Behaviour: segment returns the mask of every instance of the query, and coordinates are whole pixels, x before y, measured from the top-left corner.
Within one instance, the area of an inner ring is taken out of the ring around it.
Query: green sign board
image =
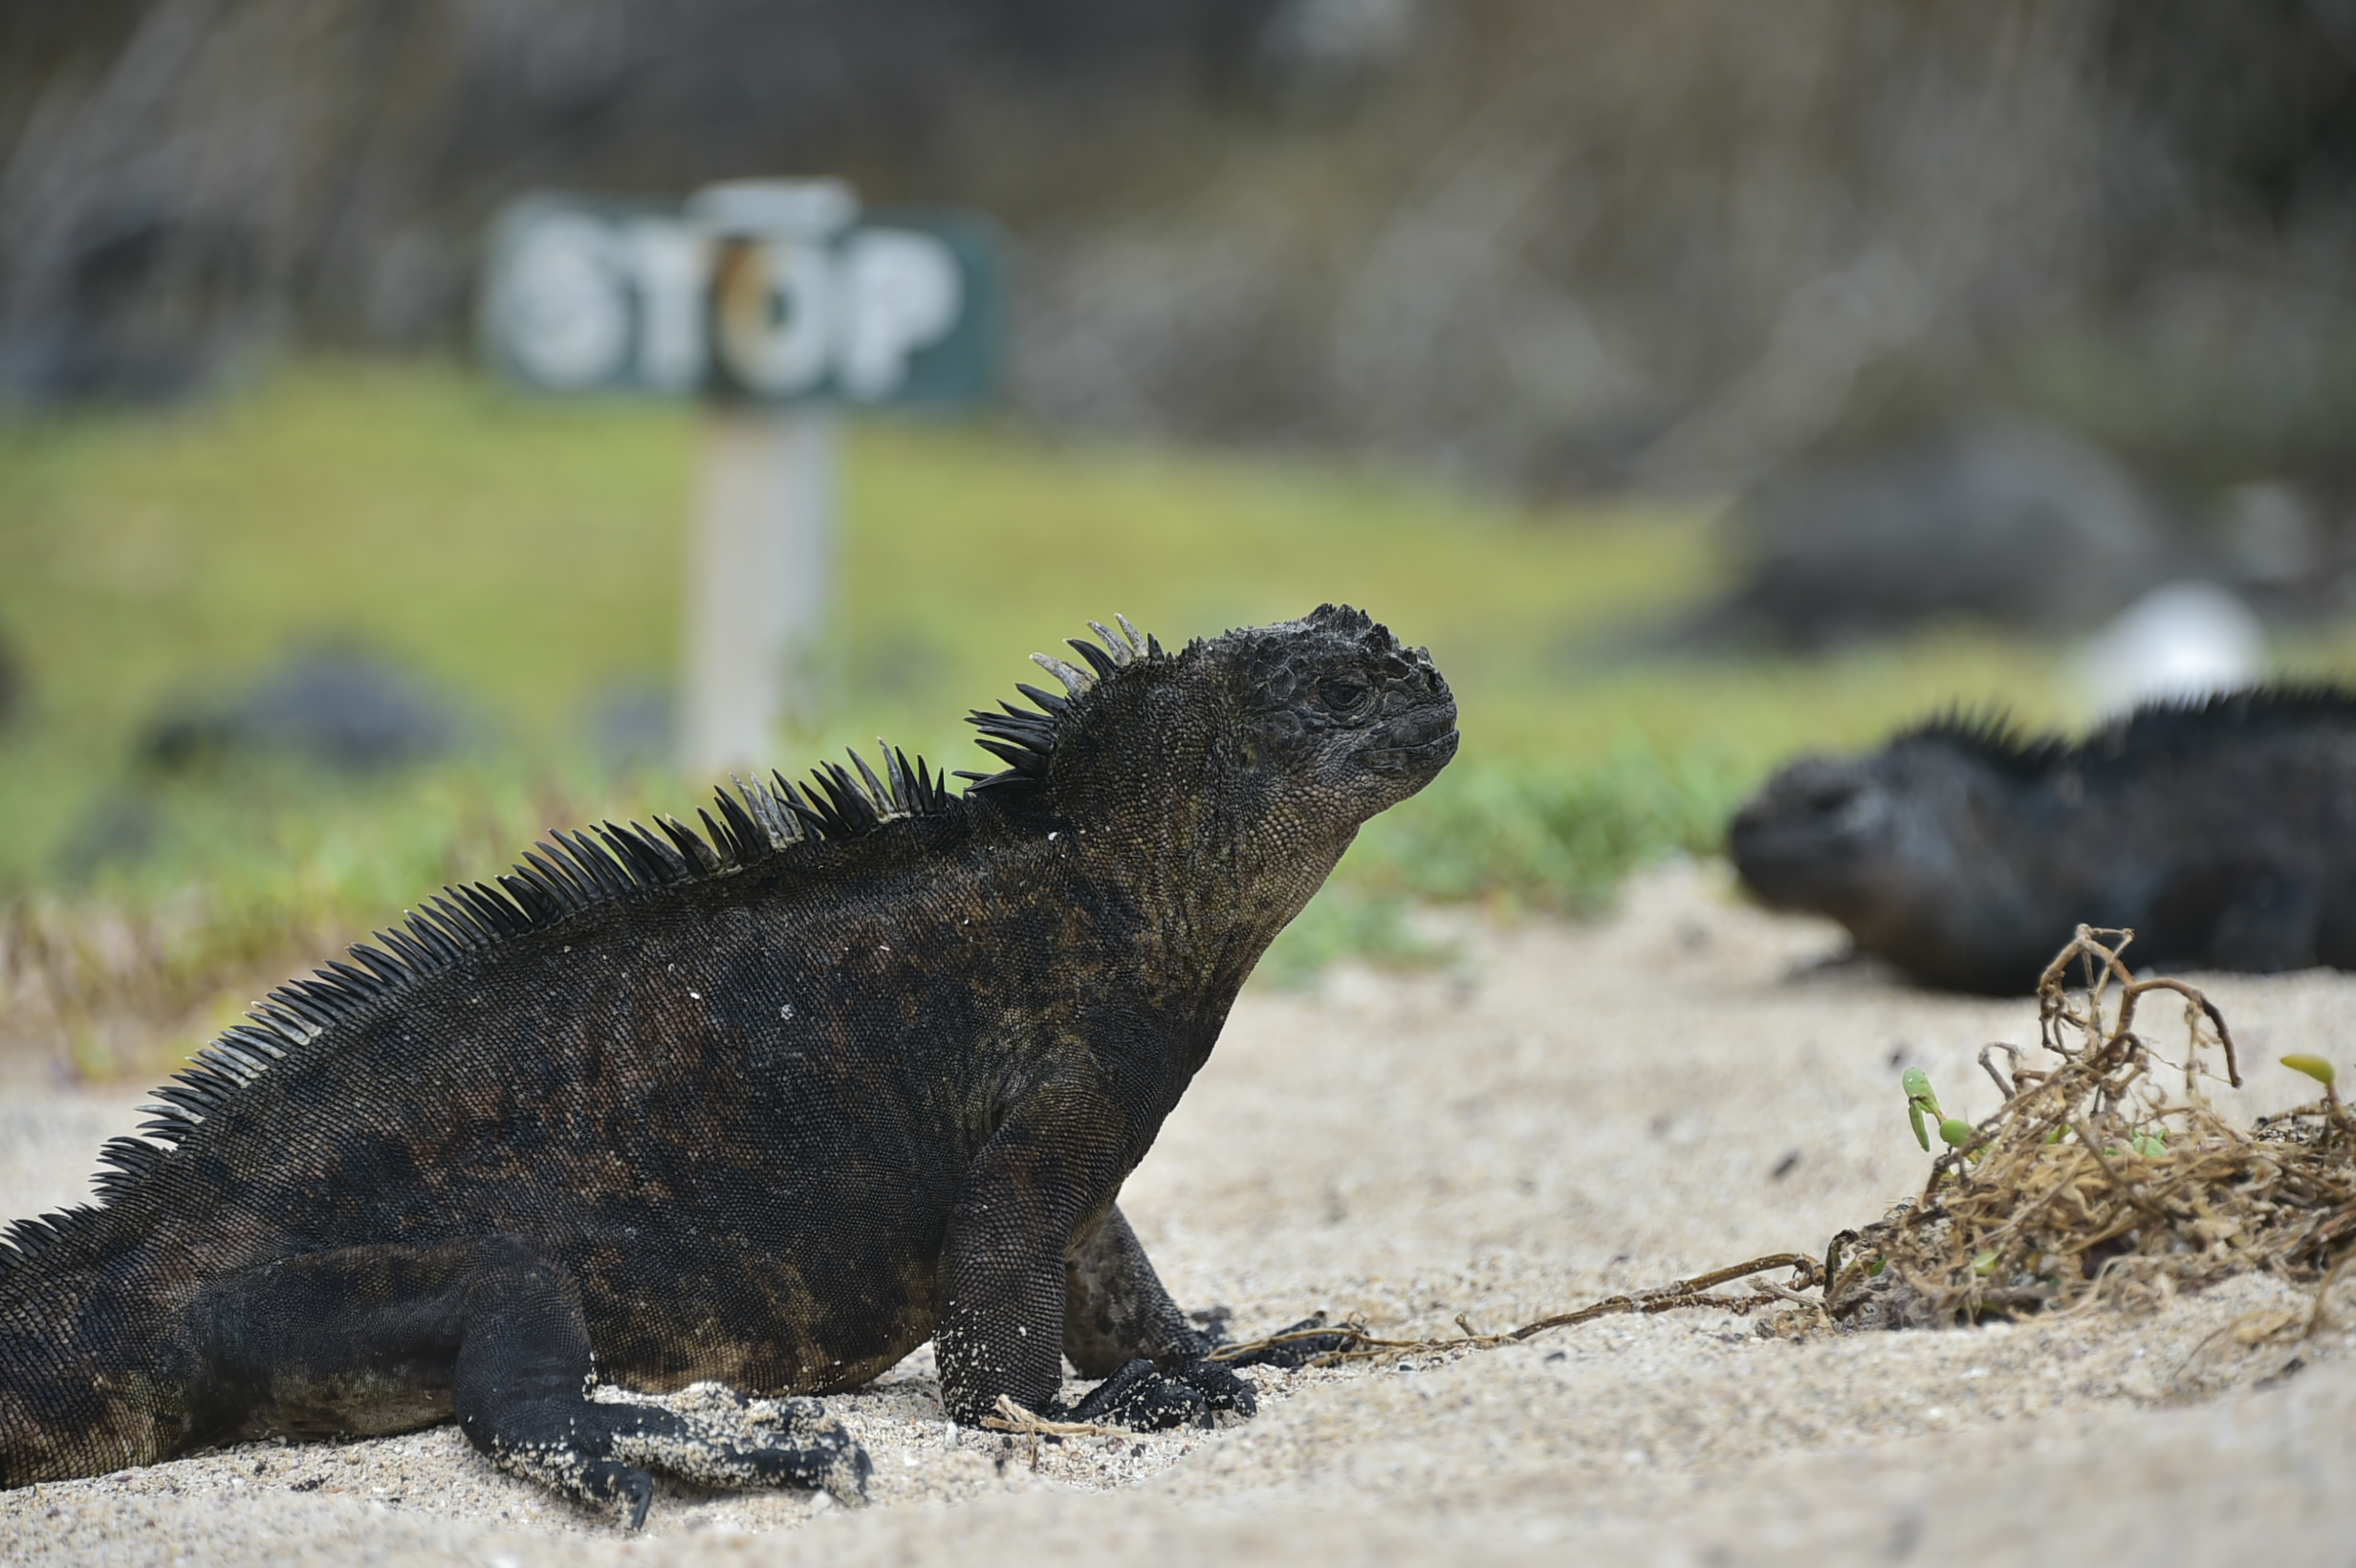
[[[491,362],[520,384],[554,395],[621,392],[707,396],[753,403],[950,406],[976,402],[992,389],[998,356],[1002,247],[996,226],[977,213],[921,208],[860,211],[846,188],[829,182],[763,182],[713,187],[677,206],[592,197],[531,196],[509,205],[493,225],[478,321],[482,346]]]

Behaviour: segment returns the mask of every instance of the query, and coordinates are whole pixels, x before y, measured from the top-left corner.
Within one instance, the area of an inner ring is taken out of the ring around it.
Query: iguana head
[[[1831,915],[1843,920],[1861,916],[1878,882],[1887,881],[1904,839],[1903,790],[1893,790],[1870,758],[1807,756],[1784,768],[1740,809],[1729,826],[1729,853],[1744,883],[1769,907]]]
[[[1727,846],[1743,883],[1769,907],[1829,916],[1846,926],[1860,946],[1949,983],[1979,989],[1965,973],[1946,967],[1966,960],[1974,944],[2003,943],[2019,920],[2014,903],[2022,868],[2024,779],[2045,764],[2045,752],[2031,747],[2000,751],[1981,734],[1944,723],[1901,736],[1882,751],[1862,757],[1801,757],[1774,777],[1734,817]],[[2031,943],[2044,951],[2041,930]]]
[[[1234,710],[1233,755],[1245,776],[1264,779],[1273,800],[1292,803],[1292,815],[1357,825],[1419,790],[1451,759],[1458,746],[1453,697],[1424,648],[1405,649],[1389,630],[1360,610],[1327,604],[1298,621],[1231,634],[1204,647],[1202,658],[1221,667],[1231,686]]]
[[[1425,649],[1404,647],[1389,630],[1357,609],[1327,604],[1298,621],[1225,633],[1170,654],[1121,620],[1119,632],[1096,625],[1102,645],[1075,638],[1071,644],[1089,667],[1035,655],[1067,688],[1061,696],[1023,686],[1039,710],[973,714],[986,747],[1010,764],[1007,772],[976,780],[975,793],[1036,807],[1083,826],[1114,826],[1141,847],[1177,852],[1201,870],[1205,889],[1260,887],[1285,919],[1307,899],[1365,820],[1423,788],[1457,750],[1454,698]]]

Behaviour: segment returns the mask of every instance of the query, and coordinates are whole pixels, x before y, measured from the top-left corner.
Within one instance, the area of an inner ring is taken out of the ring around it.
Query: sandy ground
[[[1723,1313],[1610,1318],[1502,1350],[1417,1357],[1332,1371],[1257,1374],[1262,1414],[1216,1431],[1041,1444],[946,1425],[925,1352],[863,1393],[828,1403],[868,1445],[878,1468],[866,1509],[794,1493],[702,1493],[666,1484],[639,1537],[490,1468],[447,1426],[366,1443],[242,1447],[119,1475],[0,1493],[0,1560],[16,1563],[290,1560],[523,1564],[1225,1559],[1255,1563],[1598,1559],[1647,1563],[2044,1561],[2074,1556],[2219,1563],[2258,1550],[2301,1563],[2356,1557],[2356,1361],[2340,1335],[2245,1348],[2226,1330],[2303,1301],[2271,1280],[2248,1279],[2135,1318],[2110,1311],[1981,1331],[1772,1338]],[[1810,1251],[1917,1187],[1928,1162],[1907,1130],[1899,1069],[1925,1066],[1952,1111],[1983,1116],[1996,1097],[1973,1061],[1984,1041],[2034,1037],[2031,1005],[1930,996],[1836,955],[1838,931],[1740,907],[1712,866],[1673,866],[1639,881],[1608,924],[1454,929],[1465,958],[1456,972],[1401,978],[1341,970],[1312,996],[1251,993],[1123,1202],[1181,1300],[1228,1306],[1245,1335],[1326,1308],[1398,1335],[1447,1333],[1456,1314],[1488,1330],[1771,1251]],[[101,1137],[129,1126],[136,1097],[58,1090],[33,1071],[0,1086],[0,1215],[78,1197]],[[2304,1082],[2270,1063],[2292,1049],[2340,1056],[2356,976],[2205,977],[2258,1068],[2233,1104],[2251,1114],[2295,1102]]]

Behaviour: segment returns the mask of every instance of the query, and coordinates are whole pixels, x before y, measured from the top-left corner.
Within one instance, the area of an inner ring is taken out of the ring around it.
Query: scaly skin
[[[665,1391],[709,1380],[762,1396],[854,1389],[934,1338],[949,1414],[972,1424],[1003,1397],[1059,1412],[1060,1356],[1107,1382],[1078,1413],[1153,1426],[1252,1405],[1162,1287],[1114,1200],[1216,1039],[1233,1000],[1266,946],[1315,892],[1364,819],[1420,789],[1454,753],[1454,703],[1429,660],[1356,612],[1325,606],[1305,620],[1195,643],[1174,656],[1113,633],[1082,649],[1095,673],[1047,661],[1071,688],[1032,714],[975,715],[1012,767],[956,796],[894,755],[867,785],[837,768],[804,797],[759,786],[723,801],[702,838],[678,826],[567,841],[497,888],[466,891],[358,953],[367,967],[285,988],[178,1083],[145,1144],[109,1146],[103,1206],[19,1225],[0,1253],[0,1486],[90,1474],[248,1436],[395,1431],[451,1416],[498,1463],[642,1521],[656,1467],[702,1480],[863,1489],[866,1455],[806,1403],[757,1443],[650,1405],[588,1400],[592,1382]]]

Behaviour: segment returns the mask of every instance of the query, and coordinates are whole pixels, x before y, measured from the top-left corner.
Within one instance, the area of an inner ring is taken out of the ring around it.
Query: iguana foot
[[[619,1507],[633,1529],[642,1526],[654,1493],[650,1469],[703,1485],[794,1485],[823,1489],[844,1503],[863,1501],[870,1462],[860,1445],[811,1400],[785,1400],[766,1422],[740,1396],[717,1384],[694,1384],[685,1412],[648,1404],[593,1397],[594,1359],[572,1278],[528,1237],[502,1237],[483,1248],[463,1281],[463,1330],[452,1381],[452,1408],[467,1438],[496,1463],[595,1507]]]
[[[839,1421],[827,1417],[816,1400],[795,1399],[780,1403],[774,1423],[749,1416],[751,1432],[669,1410],[633,1404],[598,1406],[630,1413],[637,1423],[615,1430],[610,1450],[617,1458],[707,1487],[790,1485],[825,1492],[843,1504],[864,1503],[872,1464],[866,1452]]]
[[[1248,1417],[1256,1413],[1256,1398],[1247,1383],[1223,1365],[1200,1360],[1166,1375],[1143,1358],[1128,1362],[1082,1399],[1071,1411],[1071,1420],[1121,1426],[1139,1430],[1164,1430],[1189,1425],[1211,1427],[1215,1412],[1225,1411]]]
[[[825,1492],[844,1505],[863,1503],[873,1464],[863,1448],[839,1421],[829,1417],[818,1401],[801,1397],[755,1403],[725,1383],[705,1381],[686,1387],[671,1407],[701,1427],[715,1444],[753,1454],[789,1454],[795,1456],[779,1472],[755,1475],[749,1484],[793,1484]]]
[[[597,1400],[559,1410],[543,1406],[548,1418],[495,1436],[488,1451],[501,1467],[541,1482],[592,1506],[626,1510],[630,1529],[643,1526],[654,1491],[650,1470],[706,1487],[793,1486],[823,1491],[844,1504],[864,1503],[872,1461],[839,1421],[828,1419],[814,1400],[788,1400],[779,1406],[780,1421],[773,1425],[749,1416],[755,1431],[731,1431],[718,1423],[649,1405]]]

